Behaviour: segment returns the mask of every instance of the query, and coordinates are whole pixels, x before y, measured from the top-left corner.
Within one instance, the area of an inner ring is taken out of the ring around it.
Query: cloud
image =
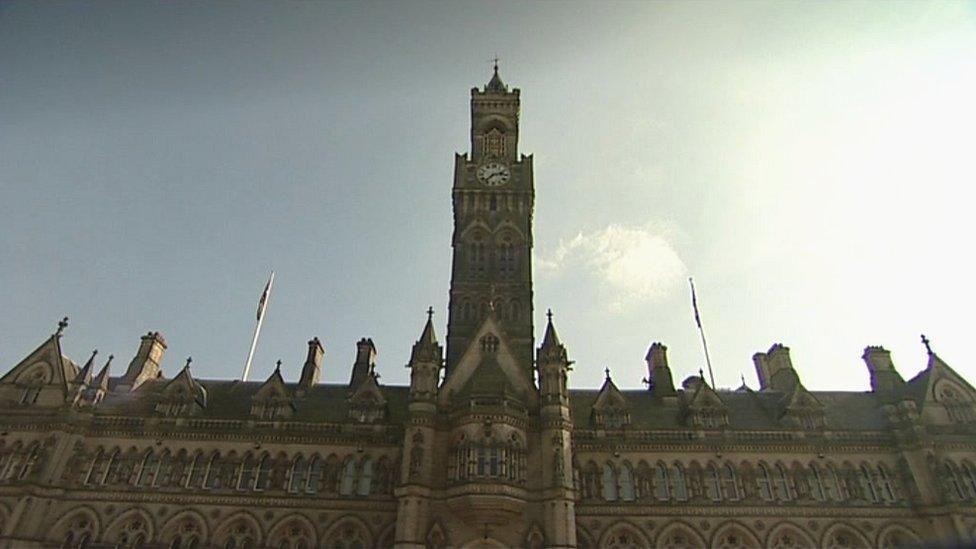
[[[540,276],[558,276],[571,270],[583,270],[599,279],[601,293],[607,294],[610,308],[618,310],[630,304],[652,301],[661,297],[682,281],[688,269],[667,238],[667,232],[649,227],[630,227],[612,224],[602,229],[589,233],[581,232],[569,241],[561,241],[551,254],[541,253],[534,260]]]

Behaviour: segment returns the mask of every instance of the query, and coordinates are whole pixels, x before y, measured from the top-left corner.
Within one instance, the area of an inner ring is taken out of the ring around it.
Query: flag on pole
[[[273,271],[265,287],[261,297],[259,301],[256,318],[260,321],[266,309],[272,283],[274,276]]]
[[[699,329],[702,329],[702,326],[698,308],[696,294],[694,285],[693,281],[690,277],[689,280],[691,287],[692,298],[692,302],[694,313],[695,320],[697,325]]]

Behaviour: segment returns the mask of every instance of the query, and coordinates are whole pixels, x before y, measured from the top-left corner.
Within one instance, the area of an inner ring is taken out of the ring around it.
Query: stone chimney
[[[317,336],[308,342],[308,351],[307,358],[303,367],[299,383],[299,390],[307,390],[320,381],[321,369],[325,351]]]
[[[760,384],[760,389],[787,392],[791,390],[800,382],[792,364],[789,348],[778,343],[771,346],[767,353],[756,353],[753,357]]]
[[[136,389],[145,381],[161,377],[161,362],[167,346],[162,334],[158,332],[149,332],[143,336],[136,354],[130,363],[126,372],[120,381],[117,390],[122,391]]]
[[[667,356],[667,347],[658,342],[654,342],[650,347],[645,357],[647,363],[648,373],[648,387],[655,395],[668,396],[676,394],[671,371],[668,365]]]
[[[368,338],[362,338],[357,344],[357,353],[356,360],[354,364],[350,381],[350,387],[355,388],[365,379],[372,370],[376,361],[377,352],[372,340]]]
[[[890,356],[890,352],[880,346],[867,346],[862,357],[867,367],[869,372],[872,389],[881,396],[886,396],[891,395],[906,382],[895,369]]]

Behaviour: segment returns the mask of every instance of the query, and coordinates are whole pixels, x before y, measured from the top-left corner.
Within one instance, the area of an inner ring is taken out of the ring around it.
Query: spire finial
[[[432,321],[432,318],[434,314],[434,308],[431,306],[430,305],[427,311],[428,319],[428,321]]]
[[[494,58],[492,59],[493,63],[493,69],[495,74],[499,73],[498,72],[499,67],[498,66],[499,58],[496,53]]]
[[[931,348],[930,341],[923,333],[921,336],[921,340],[926,349],[926,351],[928,355],[932,355],[933,353],[932,349]]]
[[[57,327],[55,334],[56,337],[60,337],[63,333],[65,328],[69,325],[69,319],[66,315],[62,320],[58,322]]]
[[[605,370],[605,374],[606,380],[610,380],[610,371],[609,367],[606,367]]]
[[[703,369],[701,368],[699,368],[699,377],[703,380],[704,380]]]
[[[551,309],[550,307],[547,311],[546,315],[550,324],[552,323],[553,314]]]
[[[276,371],[280,371],[281,363],[282,365],[282,360],[280,359],[278,359],[276,363]]]
[[[740,373],[740,377],[742,385],[745,386],[746,384],[744,377],[744,374]]]
[[[97,349],[93,349],[92,354],[92,358],[93,360],[96,355],[97,357],[98,351]]]
[[[192,362],[192,357],[188,356],[185,364],[184,369],[189,369]]]

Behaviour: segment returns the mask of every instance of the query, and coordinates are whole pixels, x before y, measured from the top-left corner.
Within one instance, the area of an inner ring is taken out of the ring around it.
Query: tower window
[[[486,133],[484,137],[485,153],[489,156],[503,156],[506,151],[504,134],[496,128],[493,128]]]

